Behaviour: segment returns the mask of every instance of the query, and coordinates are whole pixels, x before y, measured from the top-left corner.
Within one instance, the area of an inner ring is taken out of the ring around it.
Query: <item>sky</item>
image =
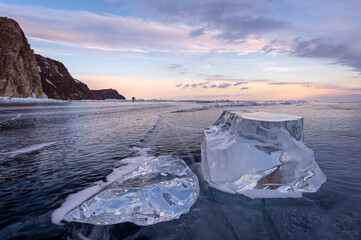
[[[248,0],[72,0],[53,1],[48,0],[0,0],[0,15],[15,19],[21,26],[35,52],[42,55],[63,62],[73,77],[87,84],[90,89],[114,88],[127,98],[190,100],[194,99],[215,100],[220,99],[243,100],[267,100],[322,99],[338,96],[356,96],[361,93],[361,0],[355,0],[302,0]]]

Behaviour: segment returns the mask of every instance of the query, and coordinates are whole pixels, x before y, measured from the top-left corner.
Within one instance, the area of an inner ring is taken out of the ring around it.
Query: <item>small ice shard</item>
[[[99,193],[90,198],[74,209],[69,212],[65,215],[65,220],[68,221],[102,225],[107,225],[125,222],[131,222],[141,226],[151,225],[159,222],[177,219],[183,214],[188,213],[191,206],[195,203],[199,193],[199,189],[198,178],[190,169],[182,159],[172,156],[162,156],[153,158],[139,166],[139,167],[112,183]]]
[[[15,150],[7,152],[0,153],[0,155],[6,155],[9,157],[14,157],[23,154],[34,152],[42,149],[52,145],[56,144],[56,142],[52,142],[48,143],[44,143],[32,145]],[[18,116],[19,118],[21,114],[19,114]]]
[[[205,179],[212,187],[226,192],[243,194],[251,198],[272,198],[301,197],[303,192],[316,192],[325,181],[326,177],[320,169],[315,160],[313,151],[305,146],[303,142],[303,118],[293,115],[276,114],[260,112],[246,113],[225,110],[215,124],[204,130],[202,142],[202,172]]]

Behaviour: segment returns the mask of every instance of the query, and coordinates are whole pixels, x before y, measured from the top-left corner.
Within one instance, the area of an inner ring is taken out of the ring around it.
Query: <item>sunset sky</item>
[[[114,88],[127,98],[162,99],[196,99],[271,100],[296,99],[315,99],[327,96],[361,94],[361,0],[328,1],[320,0],[309,1],[289,0],[278,1],[266,0],[138,0],[63,0],[59,1],[39,0],[0,0],[0,15],[12,18],[19,22],[35,52],[62,62],[73,76],[88,85],[91,89]]]

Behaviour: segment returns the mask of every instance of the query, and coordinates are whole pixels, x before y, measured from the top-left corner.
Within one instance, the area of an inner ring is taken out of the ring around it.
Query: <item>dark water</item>
[[[216,239],[361,239],[361,103],[308,103],[297,105],[211,108],[207,110],[171,113],[183,109],[199,108],[208,104],[186,103],[127,103],[72,102],[68,103],[45,105],[16,105],[0,106],[0,239]],[[328,179],[317,193],[307,194],[298,199],[250,199],[241,195],[231,195],[209,188],[202,178],[199,170],[201,133],[204,128],[212,124],[225,109],[231,109],[296,114],[305,117],[305,144],[315,151],[316,160]],[[111,173],[113,168],[118,167],[122,159],[132,155],[132,146],[150,147],[155,155],[175,154],[184,159],[200,179],[201,194],[189,214],[183,215],[180,219],[145,227],[139,227],[130,223],[119,224],[110,226],[98,226],[69,223],[63,226],[54,225],[51,221],[51,212],[62,204],[68,195],[83,189]],[[48,143],[54,143],[34,151],[29,151],[28,147]],[[23,155],[15,151],[24,151]]]

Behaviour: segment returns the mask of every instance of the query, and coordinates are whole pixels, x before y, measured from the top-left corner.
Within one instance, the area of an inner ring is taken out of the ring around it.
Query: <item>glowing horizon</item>
[[[266,100],[315,99],[326,96],[361,94],[361,60],[360,15],[361,3],[355,0],[346,2],[332,1],[320,2],[306,1],[302,2],[294,1],[279,2],[258,0],[254,1],[222,0],[201,1],[151,0],[126,1],[116,0],[63,1],[59,2],[40,0],[0,0],[0,15],[15,19],[21,26],[35,52],[62,62],[69,70],[72,76],[87,84],[92,89],[113,88],[128,99],[132,97],[147,99],[193,99],[214,100],[219,99],[242,100]]]

